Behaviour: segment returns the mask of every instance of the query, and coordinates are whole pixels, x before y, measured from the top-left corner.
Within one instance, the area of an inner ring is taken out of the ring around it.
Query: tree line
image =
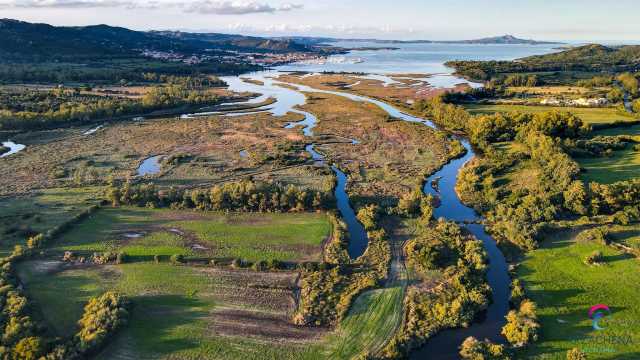
[[[218,96],[207,91],[195,90],[189,90],[182,85],[169,85],[167,86],[154,86],[145,93],[141,99],[119,97],[82,94],[77,90],[54,89],[50,91],[28,90],[14,92],[0,91],[0,130],[33,130],[88,123],[103,119],[128,115],[132,115],[162,109],[184,106],[211,104],[218,101]]]
[[[308,189],[303,189],[290,185],[286,186],[278,183],[270,183],[246,180],[215,185],[208,189],[180,189],[176,188],[158,189],[154,184],[134,183],[128,180],[123,183],[112,181],[107,188],[107,200],[115,206],[124,205],[130,205],[161,208],[165,207],[219,211],[272,212],[308,211],[332,208],[335,201],[332,193]]]

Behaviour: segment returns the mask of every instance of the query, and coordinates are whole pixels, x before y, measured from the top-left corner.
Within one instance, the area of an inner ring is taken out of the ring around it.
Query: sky
[[[637,0],[386,0],[122,0],[0,0],[0,18],[10,18],[33,22],[41,22],[57,25],[79,25],[107,24],[139,30],[179,30],[233,33],[250,35],[281,36],[290,35],[413,40],[418,39],[441,40],[470,39],[508,34],[538,40],[639,42],[640,38],[640,24]]]

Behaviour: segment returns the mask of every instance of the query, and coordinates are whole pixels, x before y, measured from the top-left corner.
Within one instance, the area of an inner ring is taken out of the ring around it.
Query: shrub
[[[184,263],[184,256],[180,254],[173,254],[175,255],[171,255],[170,259],[171,263],[175,264],[179,264]]]
[[[577,348],[573,348],[573,349],[568,350],[566,356],[567,360],[587,360],[587,356],[584,352]]]
[[[267,261],[267,267],[272,270],[276,270],[281,269],[284,267],[284,264],[280,261],[276,259],[271,259]]]
[[[585,263],[589,265],[596,265],[601,263],[604,261],[604,257],[602,252],[600,251],[594,251],[585,258]]]
[[[576,239],[579,242],[594,242],[602,245],[606,245],[610,244],[610,231],[608,227],[598,227],[591,229],[585,230],[578,235]]]
[[[469,337],[465,339],[460,348],[460,354],[461,358],[469,360],[482,360],[505,359],[505,350],[503,345],[495,344],[488,340],[482,342],[473,337]]]
[[[519,311],[513,310],[506,315],[507,323],[502,329],[502,335],[515,347],[522,347],[526,346],[532,342],[537,341],[540,325],[538,324],[535,312],[536,308],[534,303],[528,300],[524,300],[520,306]]]
[[[89,353],[93,352],[103,345],[104,341],[117,329],[127,323],[128,313],[127,309],[129,304],[128,300],[123,296],[113,292],[108,292],[98,297],[92,298],[85,307],[83,316],[78,322],[80,329],[75,336],[77,343],[77,347],[81,353]]]
[[[119,252],[116,257],[116,264],[122,264],[128,262],[129,258],[128,254],[124,252]]]
[[[234,258],[232,261],[231,266],[234,268],[238,269],[243,267],[244,263],[242,259],[238,258]]]
[[[27,337],[20,340],[15,346],[13,350],[13,355],[14,359],[29,360],[35,360],[40,358],[44,351],[44,345],[42,340],[38,337]]]
[[[261,260],[256,262],[252,265],[252,269],[255,271],[265,271],[267,268],[267,262],[263,260]]]
[[[519,307],[522,301],[524,300],[525,296],[525,290],[520,280],[515,278],[512,282],[511,287],[510,300],[511,304],[515,307]]]

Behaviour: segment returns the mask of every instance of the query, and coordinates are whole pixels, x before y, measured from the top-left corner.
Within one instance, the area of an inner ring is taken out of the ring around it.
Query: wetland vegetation
[[[633,358],[639,350],[635,336],[624,331],[627,324],[640,320],[635,301],[640,212],[638,113],[626,105],[639,93],[635,63],[622,61],[637,52],[636,47],[572,49],[518,62],[452,62],[459,74],[486,82],[482,89],[461,83],[445,89],[429,86],[429,74],[261,73],[223,79],[209,73],[147,70],[135,79],[66,75],[47,85],[15,84],[0,86],[0,135],[27,147],[0,160],[0,302],[2,306],[0,358],[67,359],[227,359],[394,359],[429,354],[447,359],[565,358],[567,351],[586,351],[590,358]],[[592,304],[607,303],[613,311],[607,322],[608,338],[592,329],[585,314]],[[566,102],[586,97],[606,97],[608,103],[595,106],[543,105],[550,96]],[[605,354],[589,347],[594,340],[613,350]],[[95,87],[67,80],[79,76]],[[347,219],[337,200],[355,215]],[[357,238],[355,224],[363,231]],[[585,52],[597,54],[585,60]]]

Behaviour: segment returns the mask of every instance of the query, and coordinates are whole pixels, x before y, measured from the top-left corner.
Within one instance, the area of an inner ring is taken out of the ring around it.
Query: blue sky
[[[120,0],[0,0],[0,17],[4,17],[62,25],[82,25],[104,23],[138,29],[173,29],[226,32],[267,35],[305,35],[343,37],[369,37],[399,39],[464,39],[506,34],[539,39],[604,41],[602,40],[640,41],[640,25],[637,0],[420,0],[314,0]]]

